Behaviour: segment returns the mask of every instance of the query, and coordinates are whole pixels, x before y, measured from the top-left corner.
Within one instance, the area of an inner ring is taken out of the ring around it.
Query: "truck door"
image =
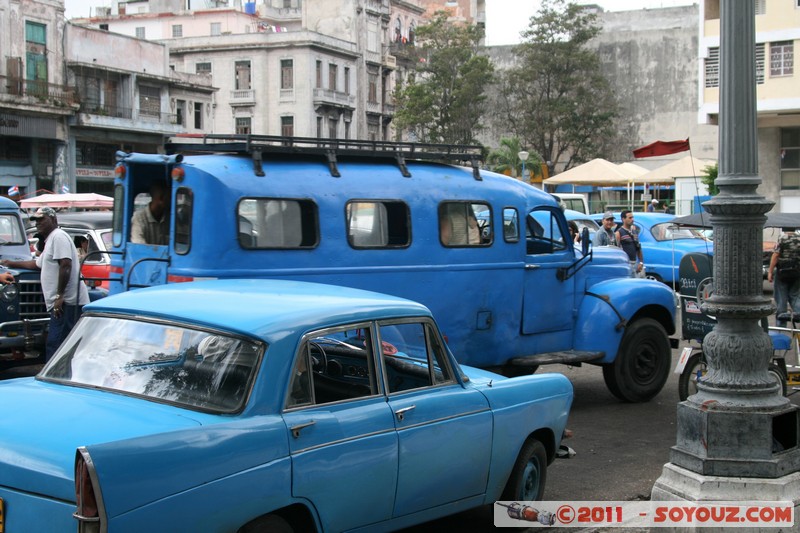
[[[570,329],[574,319],[574,277],[561,282],[557,275],[559,269],[567,267],[575,261],[575,253],[563,215],[557,208],[544,207],[531,211],[526,218],[526,252],[524,281],[522,334],[531,334],[560,331]]]

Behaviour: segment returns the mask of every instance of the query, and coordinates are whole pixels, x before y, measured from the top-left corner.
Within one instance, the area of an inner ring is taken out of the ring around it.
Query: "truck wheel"
[[[506,501],[532,501],[541,500],[544,494],[547,470],[547,455],[544,445],[536,439],[529,439],[523,446],[516,461],[501,498]]]
[[[619,399],[629,402],[643,402],[649,400],[658,394],[663,387],[669,375],[671,360],[671,351],[667,334],[662,325],[653,319],[645,318],[636,321],[628,327],[624,335],[615,361],[611,364],[603,366],[604,379],[610,391]]]
[[[706,365],[704,361],[701,361],[701,353],[696,353],[689,358],[683,371],[679,377],[678,385],[679,401],[685,401],[691,395],[697,393],[697,384],[698,378],[705,374],[706,370]]]
[[[238,533],[292,533],[295,531],[286,520],[279,516],[274,514],[269,514],[256,519],[239,529]]]

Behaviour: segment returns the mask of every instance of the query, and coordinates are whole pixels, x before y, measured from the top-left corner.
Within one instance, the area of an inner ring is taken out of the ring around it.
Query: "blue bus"
[[[669,375],[675,323],[674,293],[662,284],[630,277],[626,256],[617,249],[578,247],[572,243],[564,214],[553,196],[520,181],[481,169],[481,147],[248,135],[184,136],[164,145],[166,154],[117,153],[110,293],[166,283],[219,278],[278,278],[320,282],[378,291],[419,301],[430,308],[460,362],[510,375],[532,373],[542,364],[601,365],[609,391],[626,402],[648,401],[660,391]],[[136,209],[148,209],[147,194],[155,181],[169,189],[168,244],[131,243],[131,219]],[[208,312],[214,314],[214,301],[208,302]]]

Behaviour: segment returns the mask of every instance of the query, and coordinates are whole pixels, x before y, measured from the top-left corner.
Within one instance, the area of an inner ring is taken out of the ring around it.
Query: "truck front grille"
[[[49,316],[47,312],[40,282],[31,280],[19,280],[20,319],[28,319],[45,318]]]

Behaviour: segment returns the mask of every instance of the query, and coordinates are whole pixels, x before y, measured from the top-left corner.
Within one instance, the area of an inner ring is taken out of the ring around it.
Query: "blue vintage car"
[[[393,530],[502,499],[523,501],[542,498],[548,466],[559,450],[573,395],[570,382],[558,373],[509,378],[457,365],[427,308],[408,300],[355,289],[283,280],[219,280],[167,285],[123,293],[91,303],[70,336],[38,376],[0,382],[0,402],[8,407],[0,420],[0,511],[7,531],[218,532]]]
[[[686,253],[713,253],[713,243],[696,230],[684,227],[677,227],[671,223],[676,216],[672,214],[634,212],[634,224],[639,231],[639,236],[645,265],[646,277],[677,287],[679,280],[679,269],[680,261]],[[602,223],[603,213],[591,215],[598,223]],[[620,213],[614,213],[616,224],[621,225]]]

